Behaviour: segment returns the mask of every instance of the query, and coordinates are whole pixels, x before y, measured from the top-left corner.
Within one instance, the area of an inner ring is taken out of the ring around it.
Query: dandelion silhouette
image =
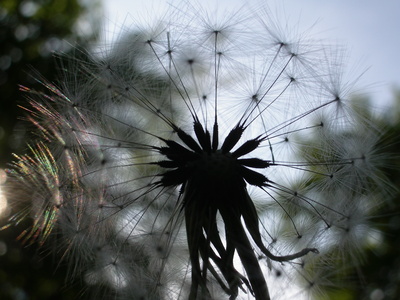
[[[355,264],[368,233],[368,214],[372,207],[371,192],[381,182],[375,167],[374,147],[376,132],[348,101],[348,86],[342,82],[339,55],[315,41],[304,39],[298,33],[291,39],[283,34],[267,12],[230,14],[219,20],[199,11],[191,12],[174,10],[171,19],[124,37],[99,53],[89,53],[87,58],[77,51],[77,57],[60,60],[63,77],[56,85],[41,79],[48,92],[42,93],[21,87],[29,97],[28,118],[37,130],[28,155],[17,156],[13,166],[9,171],[13,181],[9,185],[26,191],[27,197],[13,200],[27,204],[12,219],[18,221],[26,217],[33,217],[33,226],[20,235],[25,241],[36,240],[42,243],[52,240],[70,266],[71,276],[82,275],[88,286],[100,287],[100,293],[116,299],[218,299],[244,297],[259,299],[293,299],[292,288],[298,284],[295,294],[318,292],[320,287],[331,284],[327,269],[349,259]],[[350,129],[357,129],[358,135],[346,135]]]

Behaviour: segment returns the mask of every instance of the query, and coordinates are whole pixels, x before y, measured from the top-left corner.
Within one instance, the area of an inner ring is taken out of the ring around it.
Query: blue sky
[[[312,29],[313,36],[338,44],[345,46],[349,53],[348,68],[355,76],[359,73],[366,71],[356,86],[358,90],[369,95],[373,99],[375,104],[381,107],[390,107],[392,95],[392,89],[395,85],[400,88],[400,0],[385,0],[381,1],[371,0],[280,0],[267,1],[253,0],[248,1],[242,0],[223,0],[217,1],[205,0],[201,2],[207,7],[218,3],[219,7],[239,7],[246,3],[257,5],[266,3],[273,12],[277,10],[279,14],[283,12],[290,22],[304,24],[304,29],[315,23]],[[129,26],[133,19],[140,19],[145,20],[151,16],[153,11],[161,11],[172,3],[176,5],[180,1],[152,0],[103,0],[106,16],[111,28],[117,28],[122,24]]]

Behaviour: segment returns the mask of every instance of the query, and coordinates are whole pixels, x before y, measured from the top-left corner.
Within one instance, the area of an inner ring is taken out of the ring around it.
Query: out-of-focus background
[[[163,10],[170,5],[179,7],[182,2],[127,0],[1,0],[0,5],[0,185],[7,175],[3,170],[12,160],[12,153],[25,153],[25,137],[29,134],[29,130],[20,119],[25,113],[18,105],[24,105],[26,95],[19,91],[19,85],[43,90],[36,78],[42,76],[52,81],[59,71],[53,55],[54,51],[68,53],[78,44],[83,48],[91,46],[97,42],[110,42],[135,22],[145,22],[160,15]],[[380,111],[373,121],[382,123],[387,129],[383,146],[390,152],[396,153],[400,134],[400,34],[400,2],[396,0],[375,1],[371,0],[335,1],[301,0],[268,1],[272,15],[282,16],[282,23],[299,23],[301,33],[311,27],[314,36],[335,44],[344,44],[349,51],[348,72],[354,77],[367,70],[355,85],[356,96],[369,98],[372,105]],[[31,299],[76,299],[85,288],[79,281],[73,285],[65,284],[66,268],[62,262],[55,271],[61,258],[55,254],[48,254],[45,247],[40,249],[37,245],[22,245],[17,239],[25,224],[0,232],[0,299],[26,300]],[[331,299],[361,299],[359,295],[371,300],[400,299],[400,232],[399,197],[394,197],[391,207],[383,209],[376,221],[385,233],[379,236],[379,247],[368,252],[364,265],[352,275],[360,282],[359,286],[334,295]],[[256,10],[262,1],[224,0],[217,3],[218,9],[223,12],[226,7],[252,5]],[[10,213],[0,186],[0,226],[5,225]],[[389,169],[385,171],[396,186],[400,180],[399,170]]]

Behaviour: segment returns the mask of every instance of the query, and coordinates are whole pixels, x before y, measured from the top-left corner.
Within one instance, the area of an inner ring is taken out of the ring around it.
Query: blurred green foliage
[[[384,193],[380,192],[376,195],[376,210],[371,220],[373,238],[368,244],[364,245],[360,257],[362,264],[338,271],[332,281],[332,287],[336,283],[345,285],[342,289],[331,289],[327,285],[324,296],[316,296],[315,300],[400,300],[400,171],[400,90],[393,92],[393,106],[382,114],[375,115],[369,110],[367,105],[360,103],[368,103],[368,99],[362,98],[355,98],[354,100],[360,108],[359,113],[375,126],[382,129],[383,133],[377,143],[375,151],[382,160],[381,175],[387,178],[387,189]],[[353,133],[357,134],[356,126]],[[345,134],[353,134],[348,132]]]
[[[365,264],[358,269],[353,271],[355,276],[360,283],[357,287],[354,299],[389,300],[395,300],[400,299],[400,192],[400,126],[400,90],[394,91],[394,106],[383,115],[376,117],[374,121],[380,124],[384,129],[384,133],[379,143],[378,151],[387,155],[387,163],[384,167],[384,171],[389,180],[391,185],[396,189],[391,194],[383,195],[385,204],[380,207],[376,214],[376,218],[372,220],[380,233],[375,241],[375,246],[367,249],[365,260]]]
[[[55,61],[52,55],[54,51],[67,53],[73,50],[74,45],[78,44],[83,45],[91,42],[96,38],[100,27],[100,3],[96,1],[62,0],[27,0],[29,1],[1,0],[0,5],[0,168],[11,160],[11,153],[17,151],[22,143],[14,136],[24,129],[17,124],[17,119],[23,111],[16,106],[24,103],[24,95],[18,89],[19,84],[35,88],[40,85],[32,76],[32,70],[41,74],[46,78],[53,78],[57,72]]]

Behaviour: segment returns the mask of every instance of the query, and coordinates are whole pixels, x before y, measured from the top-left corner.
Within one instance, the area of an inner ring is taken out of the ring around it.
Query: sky
[[[342,45],[346,48],[349,56],[348,63],[348,70],[356,75],[363,73],[360,81],[356,84],[356,88],[360,93],[369,95],[373,100],[373,104],[382,108],[388,108],[392,103],[392,92],[394,87],[400,87],[400,0],[385,0],[381,1],[373,0],[279,0],[264,1],[258,0],[223,0],[217,1],[203,0],[201,5],[213,7],[216,2],[221,7],[239,7],[243,5],[258,5],[266,3],[272,12],[286,16],[290,23],[304,25],[304,30],[312,26],[312,36],[337,44]],[[103,0],[103,4],[107,23],[106,27],[117,30],[125,26],[131,26],[134,19],[145,20],[153,15],[158,11],[163,11],[172,4],[179,5],[180,1],[152,0]]]

